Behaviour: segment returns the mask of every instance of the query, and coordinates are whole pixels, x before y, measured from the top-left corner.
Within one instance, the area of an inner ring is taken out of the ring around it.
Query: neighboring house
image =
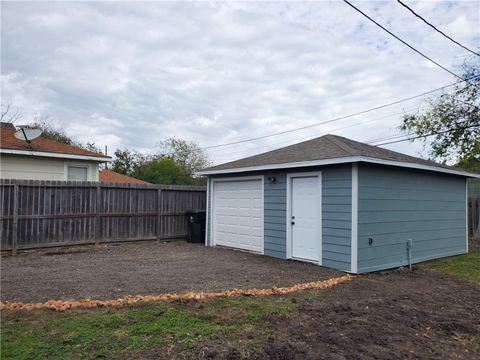
[[[99,181],[99,165],[106,162],[110,162],[111,158],[103,154],[68,145],[52,140],[40,137],[32,140],[30,145],[24,141],[16,139],[14,135],[16,131],[12,124],[2,123],[0,127],[0,179],[53,180]]]
[[[412,263],[453,255],[462,254],[468,252],[467,223],[466,178],[480,176],[447,166],[332,135],[322,137],[203,170],[197,174],[208,176],[206,245],[218,245],[247,250],[275,257],[301,260],[354,273],[360,273],[403,266],[409,263],[409,243],[411,247],[410,259]]]
[[[121,174],[118,173],[111,170],[105,169],[104,169],[100,171],[99,177],[99,181],[101,182],[112,183],[135,184],[147,185],[151,183],[129,176]]]

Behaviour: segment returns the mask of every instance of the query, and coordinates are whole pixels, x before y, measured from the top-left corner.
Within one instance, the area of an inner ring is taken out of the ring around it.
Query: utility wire
[[[280,145],[290,145],[293,143],[295,143],[309,140],[327,133],[332,133],[336,131],[357,126],[385,119],[390,117],[397,116],[407,113],[411,112],[418,109],[417,107],[400,112],[386,115],[379,118],[369,119],[354,123],[349,124],[345,126],[340,127],[321,132],[315,135],[310,134],[305,136],[293,138],[283,139],[279,141],[257,146],[254,148],[267,149],[274,148]],[[229,152],[224,155],[229,157]],[[223,149],[218,148],[220,152]]]
[[[336,131],[342,130],[348,128],[352,128],[356,126],[364,125],[368,123],[376,122],[388,118],[395,116],[401,115],[407,112],[413,111],[414,109],[409,110],[405,110],[405,111],[376,118],[358,122],[337,128],[331,129],[327,131],[324,131],[316,135],[312,135],[305,137],[287,140],[282,140],[281,142],[272,144],[256,146],[255,149],[265,149],[265,151],[269,151],[273,148],[277,148],[281,145],[288,145],[297,144],[303,141],[307,141],[312,139],[316,137],[324,135],[328,133],[331,134],[335,134]],[[224,152],[223,156],[219,156],[215,157],[216,162],[223,161],[223,159],[231,159],[231,154],[227,152],[227,153]],[[373,142],[390,139],[390,136],[386,139],[382,138],[373,140],[371,141]],[[239,158],[247,156],[247,155],[240,156],[238,152],[235,153]],[[402,136],[406,136],[403,133]]]
[[[463,80],[463,78],[448,69],[429,57],[409,44],[405,41],[387,29],[372,18],[368,15],[352,4],[348,1],[347,0],[343,0],[343,1],[355,10],[361,14],[376,25],[392,36],[417,53],[423,57],[447,72],[456,77],[462,80]]]
[[[416,134],[411,132],[409,133],[398,133],[394,135],[390,135],[370,140],[365,143],[370,144],[371,144],[383,141],[387,141],[400,138],[407,136],[412,136]],[[456,123],[457,128],[455,129],[462,129],[472,127],[470,126],[465,127],[461,125],[468,124],[470,120],[465,120],[465,121],[458,123]],[[448,132],[452,128],[447,128]],[[435,134],[438,132],[435,132],[431,134]],[[472,126],[476,126],[478,125],[474,125]],[[431,136],[429,135],[428,135],[426,136]]]
[[[391,141],[378,144],[374,145],[376,146],[380,146],[407,141],[409,141],[417,139],[446,133],[462,129],[467,129],[476,127],[480,127],[480,125],[476,124],[477,125],[472,125],[464,127],[451,129],[448,129],[444,131],[436,132],[428,134],[416,136],[416,137],[402,139],[400,140]]]
[[[314,127],[325,124],[342,120],[360,115],[388,107],[430,94],[464,82],[480,77],[480,75],[476,75],[467,79],[463,79],[460,81],[413,96],[378,106],[365,110],[355,113],[344,116],[339,117],[322,122],[316,123],[309,125],[301,127],[270,134],[252,138],[221,144],[204,147],[202,149],[204,150],[239,144],[267,138],[301,130]]]
[[[449,40],[459,46],[477,56],[480,56],[480,54],[470,49],[446,34],[429,22],[424,18],[418,14],[411,8],[400,0],[397,0],[398,3],[407,9],[415,16],[420,19],[426,24],[442,35]]]

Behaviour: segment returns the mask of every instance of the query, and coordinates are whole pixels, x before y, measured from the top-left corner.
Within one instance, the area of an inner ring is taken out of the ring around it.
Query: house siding
[[[265,172],[260,173],[264,176],[264,255],[285,259],[287,255],[287,221],[286,217],[287,211],[287,173],[292,174],[296,172],[315,171],[322,171],[322,235],[323,239],[322,248],[322,262],[323,266],[349,271],[351,254],[351,197],[352,169],[351,164],[323,167],[317,167],[279,171]],[[246,173],[241,175],[234,174],[222,176],[218,175],[210,176],[208,187],[209,198],[207,212],[207,227],[206,232],[207,244],[211,246],[211,234],[210,223],[212,200],[212,179],[217,179],[223,177],[237,177],[257,175],[259,173]],[[276,177],[276,182],[269,182],[268,177]]]
[[[328,267],[349,271],[351,267],[351,261],[352,199],[352,164],[345,165],[326,167],[322,169],[322,255],[322,265]]]
[[[358,272],[366,272],[408,265],[407,240],[412,239],[412,259],[413,263],[467,252],[466,235],[465,178],[423,171],[360,163],[358,179],[359,185],[358,214]],[[373,243],[369,246],[369,238],[373,238]]]
[[[286,203],[287,185],[287,178],[286,173],[269,173],[264,176],[264,254],[275,257],[284,259],[287,257],[286,252],[286,215],[287,207]],[[275,182],[268,181],[268,177],[275,177]]]
[[[1,154],[0,159],[0,178],[5,179],[41,180],[53,180],[62,181],[66,180],[65,165],[88,166],[88,172],[87,170],[88,181],[98,181],[99,177],[98,173],[97,162],[68,159],[38,157],[32,156]]]

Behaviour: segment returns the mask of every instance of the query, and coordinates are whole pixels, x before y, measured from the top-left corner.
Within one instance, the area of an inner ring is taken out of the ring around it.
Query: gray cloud
[[[26,120],[38,113],[49,115],[54,122],[82,141],[94,141],[100,146],[135,148],[146,152],[153,151],[157,142],[163,138],[173,136],[194,140],[205,146],[269,134],[334,118],[435,88],[455,81],[450,75],[433,66],[387,35],[340,2],[275,3],[87,2],[40,3],[2,2],[2,101],[12,101],[22,109]],[[364,141],[397,133],[402,111],[419,108],[421,101],[414,101],[366,115],[251,143],[211,150],[215,162],[225,161],[332,132]],[[362,3],[359,6],[420,49],[451,69],[462,62],[466,53],[431,30],[393,2]],[[418,2],[411,5],[454,37],[471,46],[479,46],[479,4],[475,2]],[[390,147],[414,155],[421,146],[401,143]]]

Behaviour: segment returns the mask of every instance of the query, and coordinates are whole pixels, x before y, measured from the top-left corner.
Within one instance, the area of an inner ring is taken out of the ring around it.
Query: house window
[[[87,179],[87,171],[88,171],[87,167],[77,166],[67,166],[67,180],[72,181],[86,181]]]

